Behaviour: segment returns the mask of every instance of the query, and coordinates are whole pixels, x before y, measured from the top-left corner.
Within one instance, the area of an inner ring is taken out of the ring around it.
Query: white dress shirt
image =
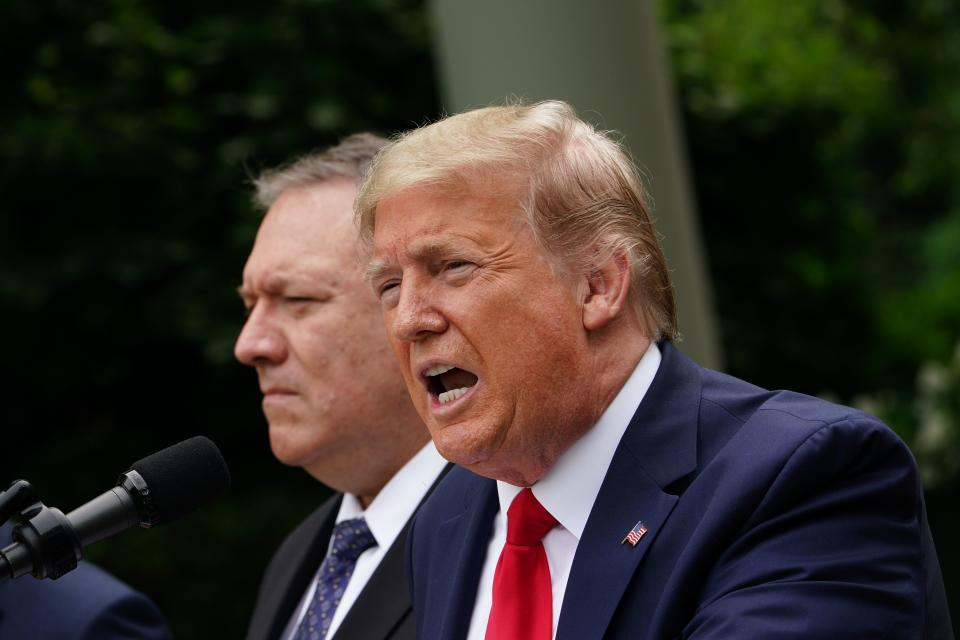
[[[336,519],[336,523],[358,517],[364,517],[377,545],[366,550],[359,557],[343,595],[332,619],[327,638],[331,638],[379,565],[384,556],[416,509],[447,463],[439,454],[431,441],[396,473],[365,510],[357,497],[345,493]],[[291,640],[295,635],[301,620],[305,615],[316,589],[319,566],[315,575],[281,638]]]
[[[552,614],[552,633],[555,637],[567,581],[579,541],[616,449],[625,431],[659,368],[661,354],[655,343],[651,344],[631,375],[595,425],[565,452],[543,478],[531,487],[533,494],[559,523],[544,537],[543,542],[551,577],[553,601]],[[492,590],[496,566],[506,538],[506,514],[511,503],[522,488],[497,480],[500,509],[494,520],[493,529],[479,583],[467,640],[484,640],[492,602]]]

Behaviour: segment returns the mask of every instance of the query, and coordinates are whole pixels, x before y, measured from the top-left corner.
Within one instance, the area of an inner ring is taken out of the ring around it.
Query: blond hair
[[[654,337],[676,338],[676,308],[669,270],[650,216],[647,195],[633,163],[619,143],[577,117],[571,105],[556,100],[533,104],[486,107],[461,113],[402,135],[378,155],[360,189],[356,207],[362,240],[371,246],[378,203],[409,187],[428,187],[437,191],[517,197],[518,208],[539,243],[560,267],[590,275],[600,263],[618,252],[629,257],[632,301]]]

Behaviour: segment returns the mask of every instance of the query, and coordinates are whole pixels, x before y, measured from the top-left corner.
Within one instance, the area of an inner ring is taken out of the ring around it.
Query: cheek
[[[497,303],[498,309],[510,309],[509,313],[499,314],[487,324],[488,328],[498,327],[495,331],[503,352],[515,351],[526,359],[532,356],[536,359],[549,358],[551,353],[562,351],[583,337],[580,311],[572,297],[561,292],[557,292],[550,296],[536,296],[524,298],[522,292]]]
[[[371,322],[355,310],[347,307],[327,310],[313,322],[304,327],[300,352],[300,361],[312,381],[322,381],[337,386],[346,385],[364,380],[364,370],[371,368],[388,354],[386,342],[380,333],[378,324]]]
[[[510,333],[501,333],[501,345],[510,344],[509,350],[500,348],[495,353],[499,360],[498,367],[505,375],[507,386],[503,391],[504,396],[512,399],[518,406],[537,413],[549,406],[555,406],[577,390],[570,388],[578,378],[578,369],[582,366],[586,345],[584,335],[580,328],[575,310],[560,306],[566,301],[556,300],[541,308],[530,308],[506,329]]]

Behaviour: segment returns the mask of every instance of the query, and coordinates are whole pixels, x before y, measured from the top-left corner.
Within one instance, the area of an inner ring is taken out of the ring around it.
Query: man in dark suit
[[[411,395],[441,454],[458,465],[426,503],[412,526],[409,554],[418,634],[421,639],[526,640],[617,638],[948,638],[952,636],[937,559],[926,521],[919,477],[909,450],[892,432],[870,415],[799,394],[768,391],[693,364],[675,348],[675,310],[670,278],[634,167],[614,141],[582,121],[562,102],[472,110],[405,135],[381,154],[357,197],[361,236],[371,251],[367,277],[377,295]]]
[[[0,582],[0,640],[167,640],[170,636],[166,622],[154,603],[90,562],[80,562],[74,570],[56,580],[37,580],[28,576]],[[0,528],[0,547],[4,547],[11,542],[12,525],[5,525]]]
[[[245,268],[240,292],[249,315],[234,349],[238,360],[257,369],[272,450],[280,462],[299,467],[338,492],[286,538],[266,569],[248,632],[249,640],[317,638],[371,639],[412,638],[414,630],[403,567],[403,552],[409,519],[445,467],[409,399],[388,347],[376,301],[363,281],[357,253],[352,211],[360,177],[385,140],[361,133],[324,152],[310,155],[257,178],[257,201],[267,210]]]

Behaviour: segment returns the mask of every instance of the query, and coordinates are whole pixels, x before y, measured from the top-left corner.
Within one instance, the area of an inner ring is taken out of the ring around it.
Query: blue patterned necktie
[[[377,544],[364,519],[356,518],[337,523],[334,528],[330,552],[321,564],[316,591],[295,636],[295,640],[322,640],[326,637],[334,614],[352,574],[358,557],[367,549]]]

